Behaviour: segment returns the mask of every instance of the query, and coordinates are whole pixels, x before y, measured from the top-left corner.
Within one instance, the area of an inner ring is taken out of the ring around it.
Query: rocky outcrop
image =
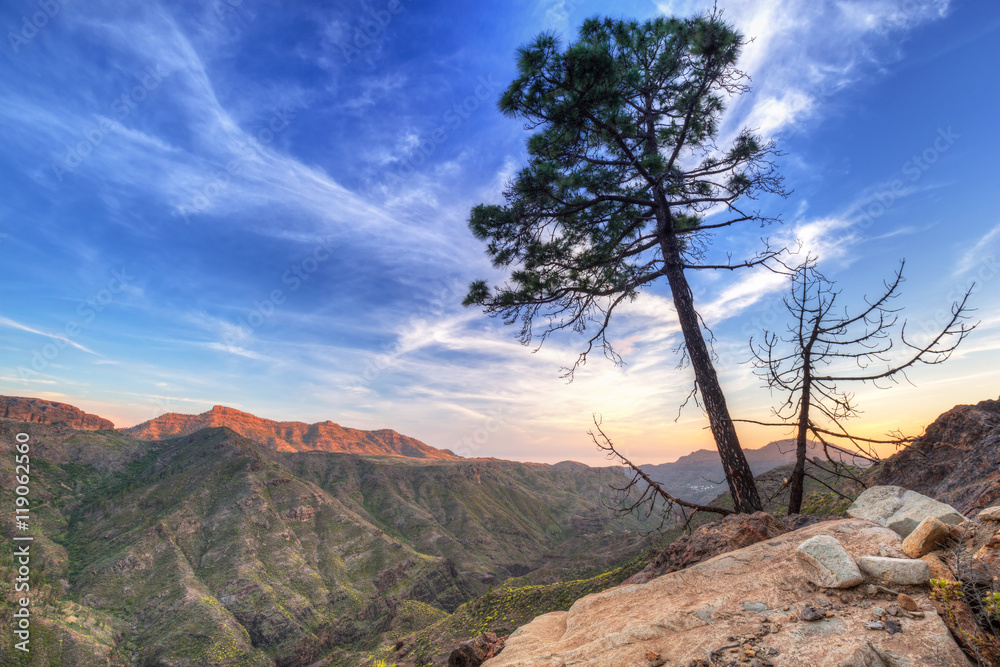
[[[479,667],[487,660],[498,655],[503,648],[507,637],[503,636],[499,637],[494,633],[488,632],[466,641],[460,643],[449,656],[448,667]]]
[[[745,547],[783,534],[789,531],[787,526],[772,516],[763,512],[758,512],[751,515],[734,514],[726,516],[722,520],[699,527],[694,533],[679,538],[660,552],[654,560],[641,571],[626,580],[623,584],[637,584],[647,582],[654,578],[683,569],[717,555]]]
[[[210,411],[196,415],[168,413],[149,421],[122,430],[126,435],[145,440],[159,440],[191,434],[204,428],[215,427],[226,427],[245,437],[267,445],[278,451],[294,452],[319,451],[374,455],[387,455],[426,459],[455,460],[460,458],[448,450],[437,449],[415,439],[388,429],[365,431],[341,426],[331,421],[311,424],[300,422],[277,422],[223,406],[215,406]]]
[[[567,612],[546,613],[512,633],[500,655],[485,662],[484,667],[553,667],[570,664],[580,667],[606,667],[612,665],[686,665],[709,657],[716,664],[740,664],[837,665],[841,667],[906,666],[966,667],[970,665],[920,587],[903,590],[920,611],[900,612],[896,595],[880,594],[875,586],[858,586],[835,596],[823,595],[809,579],[810,573],[797,562],[797,546],[821,534],[837,540],[854,560],[874,555],[882,544],[900,544],[899,535],[868,520],[851,519],[819,523],[730,552],[638,585],[623,586],[579,599]]]
[[[0,396],[0,417],[26,422],[50,424],[59,424],[78,430],[108,430],[116,428],[111,421],[92,414],[87,413],[71,405],[35,398]]]
[[[1000,521],[1000,506],[992,506],[980,511],[977,517],[980,521]]]
[[[911,445],[890,458],[873,473],[870,483],[881,485],[897,485],[916,491],[952,505],[961,513],[969,515],[1000,500],[1000,400],[987,400],[974,405],[960,405],[943,414],[927,428],[925,434]]]

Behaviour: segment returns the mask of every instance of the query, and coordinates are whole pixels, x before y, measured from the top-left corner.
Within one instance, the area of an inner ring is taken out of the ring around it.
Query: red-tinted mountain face
[[[448,450],[437,449],[415,439],[388,429],[366,431],[344,427],[330,421],[312,424],[300,422],[278,422],[222,406],[215,406],[210,411],[196,415],[169,413],[129,428],[121,429],[125,433],[138,439],[155,440],[186,435],[207,427],[227,427],[247,438],[263,443],[276,450],[289,452],[320,451],[376,455],[388,455],[427,459],[454,460],[460,458]]]
[[[91,430],[114,429],[114,424],[110,421],[95,415],[89,414],[71,405],[36,398],[0,396],[0,417],[27,422],[50,424],[62,424],[71,428],[81,430]]]

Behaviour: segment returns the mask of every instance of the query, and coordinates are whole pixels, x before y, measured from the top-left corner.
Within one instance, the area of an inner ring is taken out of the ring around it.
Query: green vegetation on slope
[[[538,585],[519,585],[509,582],[461,606],[453,613],[410,634],[394,631],[387,633],[386,640],[379,650],[368,656],[365,664],[374,665],[381,661],[390,665],[421,667],[445,660],[455,643],[489,631],[504,636],[539,615],[554,611],[567,610],[578,599],[617,585],[643,568],[648,560],[649,554],[635,558],[624,565],[590,578]]]
[[[36,613],[29,664],[107,665],[132,663],[190,665],[305,665],[333,655],[357,657],[378,647],[386,633],[398,637],[433,624],[514,575],[537,575],[534,583],[577,578],[597,568],[610,569],[645,549],[643,521],[615,521],[607,484],[620,474],[613,470],[572,469],[498,461],[426,462],[394,458],[321,453],[281,454],[220,427],[157,443],[138,442],[114,432],[79,432],[57,426],[0,420],[6,440],[22,429],[32,434],[33,603]],[[0,550],[0,575],[9,579],[14,566],[8,550]],[[0,452],[5,488],[11,488],[12,456]],[[21,659],[10,652],[9,633],[0,647],[5,665]],[[11,598],[0,611],[0,620],[10,621]]]

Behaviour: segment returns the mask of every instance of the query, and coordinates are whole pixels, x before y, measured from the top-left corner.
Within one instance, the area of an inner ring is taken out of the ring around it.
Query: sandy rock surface
[[[893,531],[867,520],[851,519],[816,524],[725,554],[638,585],[625,585],[580,599],[566,612],[554,612],[540,616],[511,634],[502,653],[484,663],[486,667],[647,667],[652,663],[678,667],[696,659],[705,659],[710,651],[736,643],[736,651],[752,650],[777,666],[806,665],[837,667],[965,667],[969,664],[920,588],[905,589],[923,611],[923,618],[893,617],[901,632],[868,629],[865,624],[873,622],[873,609],[896,601],[864,599],[861,586],[832,595],[823,595],[809,579],[811,573],[797,561],[797,546],[817,535],[836,537],[853,559],[876,554],[881,544],[901,542]],[[725,662],[740,657],[727,647]],[[801,617],[820,617],[814,621],[801,621]]]

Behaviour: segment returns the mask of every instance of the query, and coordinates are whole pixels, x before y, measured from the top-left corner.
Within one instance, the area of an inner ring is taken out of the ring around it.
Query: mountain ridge
[[[46,501],[32,516],[32,653],[29,661],[10,663],[10,637],[0,638],[0,663],[13,665],[74,664],[84,667],[111,664],[184,664],[304,667],[333,652],[344,653],[337,665],[361,665],[358,656],[375,647],[383,633],[420,608],[433,617],[446,615],[511,577],[532,576],[534,581],[577,579],[579,571],[613,568],[647,550],[654,522],[615,515],[616,499],[608,484],[623,477],[621,471],[479,459],[446,460],[322,451],[282,452],[222,425],[159,441],[137,440],[118,430],[74,430],[63,425],[0,419],[0,440],[13,442],[16,433],[27,433],[31,444],[32,496]],[[14,527],[10,521],[0,529],[0,575],[10,580]],[[0,486],[14,488],[14,449],[0,448]],[[10,625],[12,607],[0,606],[0,623]]]
[[[168,413],[131,427],[119,429],[122,433],[138,439],[155,441],[189,435],[204,428],[227,427],[240,435],[260,442],[277,451],[288,452],[320,451],[376,455],[402,456],[412,458],[446,460],[457,460],[461,458],[449,450],[439,449],[390,429],[364,430],[342,426],[330,420],[311,424],[297,421],[276,421],[217,404],[211,410],[198,414]]]
[[[0,417],[32,423],[55,424],[62,423],[73,428],[81,430],[107,430],[114,429],[115,425],[111,421],[95,415],[87,413],[73,405],[31,397],[0,396]]]
[[[727,488],[720,456],[716,449],[700,449],[678,458],[675,462],[659,464],[643,464],[638,467],[671,494],[690,502],[707,503]],[[743,450],[750,468],[755,476],[795,461],[796,443],[795,439],[785,439],[772,442],[760,448]],[[808,441],[808,453],[810,457],[816,455],[819,443]],[[851,457],[846,454],[839,454],[841,461]],[[862,463],[859,458],[854,464]],[[837,455],[837,451],[832,451],[832,455]]]

